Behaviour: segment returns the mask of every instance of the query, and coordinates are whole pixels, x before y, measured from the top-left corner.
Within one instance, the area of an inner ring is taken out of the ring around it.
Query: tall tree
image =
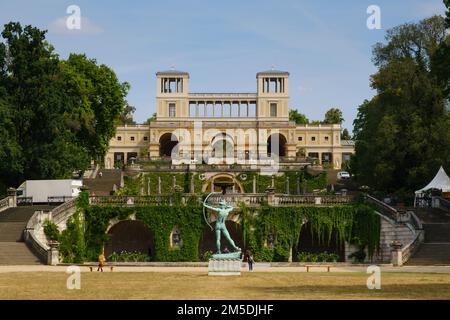
[[[289,111],[289,120],[294,122],[297,124],[307,124],[309,123],[309,119],[303,114],[298,112],[298,110],[292,109],[290,110]]]
[[[341,135],[341,140],[351,140],[351,137],[349,132],[348,129],[345,128],[342,132]]]
[[[61,61],[45,38],[45,32],[31,26],[22,27],[20,23],[12,22],[5,25],[1,34],[4,40],[0,45],[0,184],[7,186],[16,186],[26,179],[46,179],[70,177],[74,170],[82,170],[88,166],[90,159],[96,159],[105,153],[110,139],[114,133],[116,124],[125,104],[124,98],[128,89],[128,85],[119,83],[113,71],[104,65],[97,66],[94,60],[90,60],[82,55],[71,55],[67,61]]]
[[[435,16],[417,23],[404,24],[388,31],[386,36],[387,44],[377,44],[374,49],[374,62],[379,68],[378,72],[371,77],[372,87],[377,90],[377,95],[369,101],[365,101],[358,109],[358,115],[354,122],[354,137],[356,141],[356,155],[351,166],[360,182],[382,191],[394,192],[400,189],[411,191],[424,185],[436,172],[440,165],[449,165],[450,138],[449,115],[446,107],[447,103],[443,89],[434,76],[433,56],[442,42],[448,40],[445,29],[444,18]]]
[[[326,112],[325,117],[323,123],[328,124],[342,124],[342,123],[344,120],[342,112],[339,108],[331,108]]]
[[[124,109],[121,115],[120,114],[119,124],[124,125],[135,125],[136,123],[133,118],[133,115],[136,110],[136,108],[128,104],[127,104]]]

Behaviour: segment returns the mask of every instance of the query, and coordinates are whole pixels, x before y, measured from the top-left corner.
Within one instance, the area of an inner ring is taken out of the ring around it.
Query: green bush
[[[44,233],[49,240],[55,241],[59,241],[61,235],[59,230],[56,224],[51,221],[47,219],[44,223]]]
[[[108,256],[107,260],[113,262],[149,262],[151,257],[147,254],[140,252],[136,251],[132,252],[122,251],[118,253],[114,252],[109,256]]]

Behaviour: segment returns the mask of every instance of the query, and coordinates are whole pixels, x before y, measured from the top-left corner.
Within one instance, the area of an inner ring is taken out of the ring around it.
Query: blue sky
[[[344,113],[344,126],[351,129],[357,107],[365,99],[373,96],[369,78],[376,70],[371,61],[372,46],[383,39],[387,29],[406,22],[413,22],[435,14],[444,14],[445,8],[441,0],[348,0],[236,1],[189,0],[153,1],[68,1],[46,0],[36,1],[0,0],[0,24],[18,20],[23,24],[31,24],[43,29],[49,29],[48,38],[62,58],[66,58],[71,52],[84,53],[113,68],[121,81],[128,81],[131,85],[128,101],[137,108],[134,119],[141,123],[155,111],[155,72],[170,69],[172,65],[177,69],[190,72],[190,92],[256,92],[256,73],[273,67],[290,72],[290,107],[297,109],[312,120],[320,120],[330,107],[340,107]],[[82,18],[82,31],[69,32],[64,27],[67,7],[73,4],[80,6]],[[370,30],[365,26],[368,16],[366,12],[368,5],[378,5],[381,9],[382,30]]]

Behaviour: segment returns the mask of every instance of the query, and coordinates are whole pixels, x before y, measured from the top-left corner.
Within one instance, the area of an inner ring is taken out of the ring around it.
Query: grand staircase
[[[110,195],[112,191],[116,188],[120,188],[121,182],[121,169],[101,169],[98,173],[95,178],[88,179],[84,179],[83,184],[88,187],[91,195],[97,195],[99,196]]]
[[[26,206],[20,207],[10,208],[4,211],[0,212],[0,265],[26,265],[39,264],[41,263],[37,257],[32,253],[23,240],[23,233],[28,221],[36,210],[52,210],[53,206]]]
[[[407,265],[450,265],[450,215],[441,210],[429,208],[427,209],[420,209],[417,214],[423,222],[423,226],[425,233],[425,237],[424,241],[414,255],[408,260]]]

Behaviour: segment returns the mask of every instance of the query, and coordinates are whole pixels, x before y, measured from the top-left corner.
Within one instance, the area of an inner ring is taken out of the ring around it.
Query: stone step
[[[27,225],[23,222],[0,222],[0,242],[8,242],[21,241],[22,239],[23,231],[26,226]]]
[[[416,253],[408,260],[407,265],[450,265],[450,243],[422,243]]]
[[[32,253],[24,242],[0,242],[0,265],[30,265],[41,264],[40,260]]]
[[[433,223],[429,224],[425,224],[423,225],[425,232],[425,242],[446,242],[450,243],[450,223]]]

